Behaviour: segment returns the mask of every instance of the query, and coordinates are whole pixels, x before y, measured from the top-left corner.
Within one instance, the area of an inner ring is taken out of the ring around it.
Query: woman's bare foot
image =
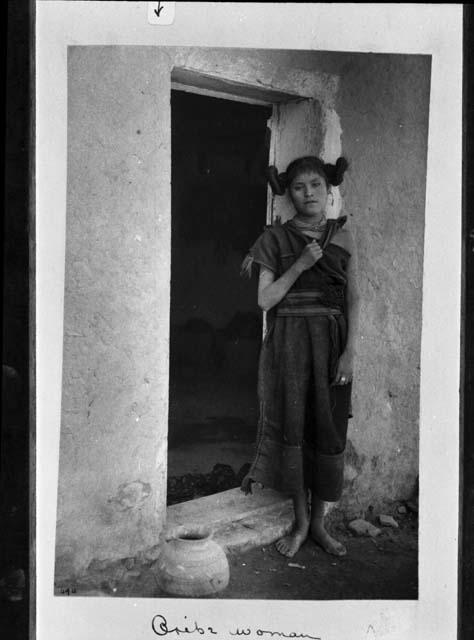
[[[322,524],[319,525],[311,524],[311,537],[315,543],[319,545],[323,550],[332,555],[338,556],[342,556],[346,555],[347,551],[345,546],[330,536]]]
[[[276,549],[283,555],[290,558],[295,555],[307,538],[309,526],[302,529],[295,529],[288,535],[282,538],[276,542]]]
[[[310,524],[306,489],[302,489],[292,497],[295,516],[295,520],[293,530],[289,535],[285,536],[276,542],[276,549],[283,555],[290,558],[294,556],[307,538]]]

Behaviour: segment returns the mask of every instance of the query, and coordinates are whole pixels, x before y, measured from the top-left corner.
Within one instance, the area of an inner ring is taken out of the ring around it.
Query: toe
[[[275,544],[277,551],[283,555],[285,555],[285,554],[287,547],[284,541],[282,540],[280,540]]]
[[[341,556],[346,555],[347,551],[344,545],[343,544],[336,541],[333,542],[326,547],[326,550],[330,553],[334,555]]]

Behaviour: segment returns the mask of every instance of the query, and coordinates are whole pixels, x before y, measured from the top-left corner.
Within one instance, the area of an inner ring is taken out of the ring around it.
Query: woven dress
[[[304,488],[309,489],[323,501],[338,501],[342,491],[347,428],[351,409],[351,384],[333,385],[339,358],[345,348],[347,329],[345,297],[347,282],[346,269],[350,255],[348,251],[331,241],[346,221],[346,217],[328,221],[319,243],[323,249],[323,257],[300,275],[282,300],[267,315],[267,330],[260,354],[258,380],[258,394],[260,410],[255,456],[251,467],[242,484],[242,489],[247,491],[252,481],[293,494]],[[292,266],[310,240],[292,220],[280,225],[268,226],[252,247],[244,263],[244,268],[250,272],[254,264],[273,270],[276,280]]]

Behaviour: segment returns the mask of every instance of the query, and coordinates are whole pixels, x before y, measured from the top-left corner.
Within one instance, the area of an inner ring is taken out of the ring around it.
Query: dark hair
[[[285,172],[278,174],[276,167],[269,167],[267,171],[267,177],[272,189],[275,194],[282,195],[297,175],[310,172],[317,172],[325,181],[327,186],[337,186],[342,183],[344,174],[349,165],[348,161],[343,157],[338,158],[335,164],[325,163],[319,158],[315,156],[305,156],[294,160],[289,164]]]

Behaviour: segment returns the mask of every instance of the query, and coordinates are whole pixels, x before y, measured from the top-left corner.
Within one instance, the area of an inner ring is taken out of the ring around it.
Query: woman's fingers
[[[306,245],[299,259],[300,263],[307,269],[311,268],[323,255],[322,250],[316,240]]]
[[[308,248],[309,246],[311,252],[315,259],[319,259],[321,258],[323,254],[322,250],[320,246],[316,240],[313,241],[313,242],[308,245]]]
[[[336,373],[333,384],[338,385],[344,385],[348,384],[352,381],[353,373],[351,357],[350,359],[346,354],[342,354],[338,362],[337,366]]]
[[[336,385],[343,385],[347,384],[352,381],[352,375],[349,374],[342,371],[338,371],[335,378],[334,383]]]

